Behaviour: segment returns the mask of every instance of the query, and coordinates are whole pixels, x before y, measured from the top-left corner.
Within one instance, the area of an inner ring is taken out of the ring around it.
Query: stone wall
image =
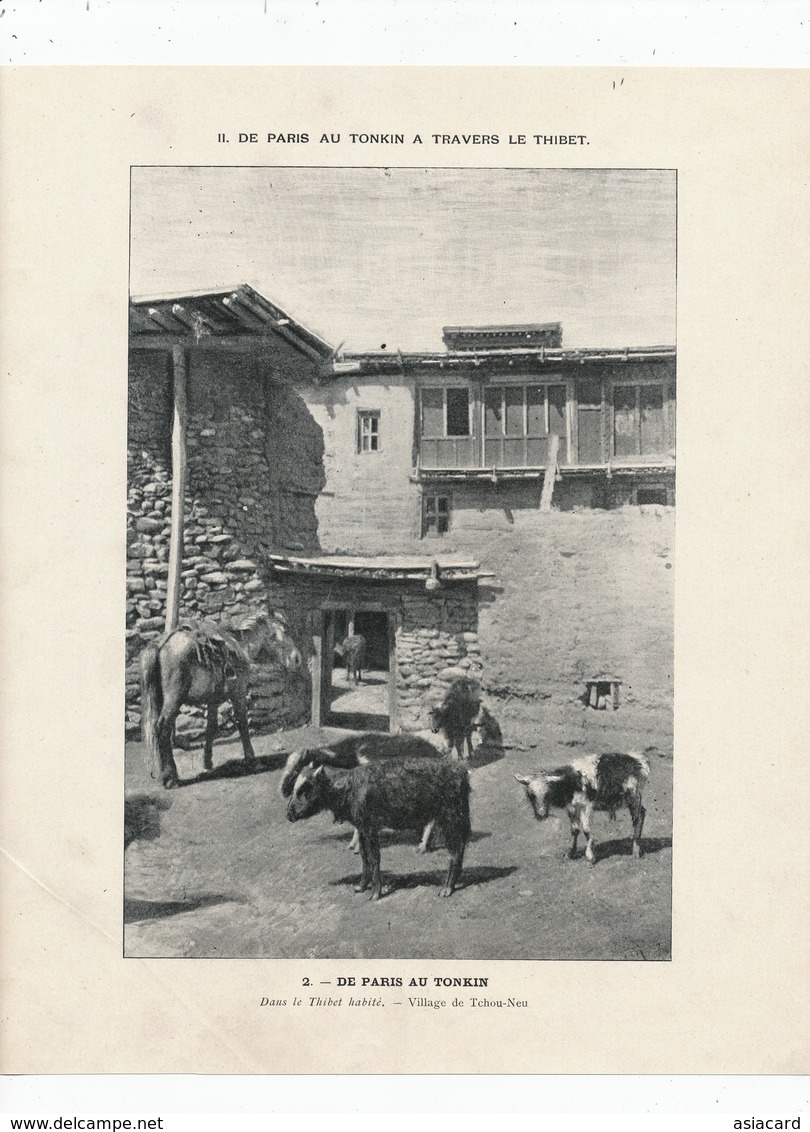
[[[481,681],[483,673],[478,638],[477,585],[457,584],[448,588],[448,596],[437,600],[425,591],[407,594],[402,601],[402,621],[397,630],[397,688],[401,729],[408,731],[422,731],[429,726],[428,713],[430,708],[442,700],[453,680],[463,675]]]
[[[213,345],[191,349],[188,377],[187,478],[180,619],[205,618],[237,625],[245,615],[270,607],[263,576],[267,552],[315,552],[318,546],[315,501],[323,485],[323,439],[305,404],[285,382],[285,343],[273,349],[263,341],[261,355],[229,354]],[[127,537],[127,721],[129,733],[136,734],[140,723],[137,659],[145,644],[164,630],[165,622],[171,506],[171,356],[158,351],[133,351],[130,362]],[[276,667],[254,669],[252,719],[255,726],[282,726],[299,721],[299,679]],[[177,733],[196,735],[202,730],[202,712],[185,708]]]
[[[429,709],[442,700],[453,679],[460,676],[482,679],[482,664],[478,641],[478,595],[476,581],[448,583],[435,593],[429,593],[422,582],[408,581],[379,582],[334,580],[277,574],[268,584],[270,599],[274,607],[284,611],[297,639],[309,643],[305,659],[314,656],[313,636],[318,632],[321,610],[326,607],[360,610],[371,607],[394,618],[396,642],[396,681],[399,729],[413,732],[427,730]],[[299,711],[309,715],[312,691],[312,673],[309,665],[306,686],[300,689]]]

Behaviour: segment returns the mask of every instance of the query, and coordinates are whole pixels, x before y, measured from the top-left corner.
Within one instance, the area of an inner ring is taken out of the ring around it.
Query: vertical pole
[[[397,662],[396,643],[397,615],[393,612],[386,613],[388,640],[388,698],[389,732],[397,735],[400,731],[397,683]]]
[[[173,398],[172,461],[172,500],[166,612],[166,630],[171,631],[177,627],[180,603],[186,473],[187,390],[188,356],[186,348],[178,345],[172,348]]]
[[[559,441],[559,436],[554,432],[548,439],[548,448],[543,485],[541,495],[540,512],[551,512],[551,507],[558,461]]]
[[[312,640],[313,649],[312,664],[312,686],[311,721],[313,726],[321,726],[323,722],[322,715],[323,640],[325,629],[325,614],[319,610],[313,615],[316,620]]]

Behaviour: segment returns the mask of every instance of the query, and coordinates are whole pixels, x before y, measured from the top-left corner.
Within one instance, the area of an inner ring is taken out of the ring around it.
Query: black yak
[[[466,742],[468,757],[473,757],[472,733],[475,722],[481,710],[481,691],[478,682],[468,677],[457,677],[451,684],[441,704],[431,709],[429,714],[431,729],[435,732],[442,731],[446,739],[449,753],[455,748],[459,758],[464,758],[463,746]]]
[[[451,895],[460,877],[465,848],[470,834],[469,779],[467,769],[447,760],[391,759],[347,769],[308,765],[297,776],[287,808],[288,821],[294,822],[326,810],[330,811],[336,821],[349,821],[358,829],[363,866],[361,879],[354,891],[361,892],[371,888],[370,900],[378,900],[382,892],[379,836],[382,828],[399,829],[421,828],[427,823],[435,823],[443,833],[450,856],[448,875],[439,895],[446,897]]]
[[[646,812],[642,804],[642,793],[650,771],[648,760],[640,753],[606,753],[589,755],[554,770],[537,771],[530,775],[514,775],[524,787],[538,821],[546,817],[551,806],[565,808],[569,816],[572,838],[569,854],[572,858],[576,855],[578,836],[581,829],[586,839],[585,856],[590,865],[595,864],[594,841],[589,827],[594,810],[608,811],[614,818],[616,809],[627,805],[633,824],[633,857],[641,856],[641,836]]]
[[[385,733],[370,732],[344,738],[324,748],[303,749],[292,753],[288,758],[280,786],[282,796],[289,799],[300,771],[307,765],[319,765],[348,769],[375,761],[394,758],[408,758],[441,759],[443,755],[428,741],[413,735],[393,735]],[[424,853],[428,850],[434,823],[430,822],[425,825],[423,836],[416,853]],[[356,829],[349,846],[354,851],[359,853],[359,837]]]

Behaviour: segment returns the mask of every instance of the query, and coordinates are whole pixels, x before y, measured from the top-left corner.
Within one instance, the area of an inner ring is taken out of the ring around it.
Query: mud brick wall
[[[482,680],[483,669],[478,640],[478,602],[477,581],[448,584],[435,593],[429,593],[422,582],[404,581],[383,582],[331,580],[275,574],[268,581],[269,598],[274,607],[283,611],[290,622],[296,640],[307,644],[306,661],[314,656],[313,636],[317,630],[320,610],[328,606],[360,609],[371,606],[394,617],[396,644],[396,680],[399,729],[418,733],[429,728],[429,709],[442,700],[453,680],[461,675]],[[311,709],[312,675],[310,664],[306,681],[299,689],[300,722],[308,721]]]
[[[210,347],[191,351],[188,378],[187,474],[180,618],[213,620],[237,625],[249,613],[270,608],[263,575],[267,552],[317,552],[315,500],[323,484],[321,432],[296,392],[285,383],[284,353],[267,350],[259,356],[229,353]],[[165,624],[171,507],[171,450],[172,402],[170,356],[161,352],[133,351],[130,361],[127,536],[127,721],[129,733],[136,734],[140,723],[137,659],[146,642],[163,632]],[[274,666],[254,668],[252,683],[252,721],[255,726],[284,726],[297,716],[299,697],[290,691],[301,680]],[[204,723],[200,709],[186,708],[178,725],[178,736],[200,734]],[[229,705],[221,711],[223,724],[229,722]]]
[[[321,545],[324,553],[385,553],[390,550],[392,540],[419,538],[421,522],[421,499],[418,485],[410,479],[416,460],[414,425],[414,396],[411,378],[393,377],[379,383],[367,378],[341,377],[316,386],[302,388],[302,394],[322,430],[325,446],[325,466],[328,490],[317,504]],[[358,412],[373,411],[379,413],[379,449],[374,451],[358,451]]]

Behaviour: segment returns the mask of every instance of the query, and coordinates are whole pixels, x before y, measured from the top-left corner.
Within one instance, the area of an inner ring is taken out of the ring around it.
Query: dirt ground
[[[476,537],[476,557],[496,575],[481,601],[480,636],[485,672],[485,701],[502,728],[505,749],[480,750],[471,765],[473,830],[460,887],[449,900],[437,898],[448,864],[444,849],[416,857],[417,832],[387,835],[381,851],[385,898],[374,904],[352,890],[360,871],[359,858],[348,852],[349,830],[324,815],[288,824],[279,790],[280,770],[290,751],[346,732],[308,729],[255,737],[258,771],[246,776],[238,741],[216,745],[214,771],[204,774],[201,751],[176,753],[182,786],[164,793],[145,774],[140,743],[126,745],[125,951],[128,956],[664,960],[671,954],[672,782],[673,515],[665,509],[627,508],[615,513],[552,514],[542,526],[515,518],[515,529]],[[594,832],[601,849],[596,867],[566,857],[570,834],[564,813],[537,823],[513,773],[555,766],[590,752],[647,749],[652,771],[645,795],[644,857],[632,860],[629,815],[596,815]],[[587,678],[608,671],[622,679],[621,706],[616,713],[584,708],[578,699]],[[349,694],[341,671],[336,672],[336,707],[348,726],[356,710],[374,711],[369,695],[383,706],[384,673],[373,686]]]
[[[613,824],[606,815],[597,815],[594,830],[601,849],[596,867],[565,857],[570,838],[564,814],[537,823],[513,774],[535,765],[537,752],[480,752],[472,764],[472,833],[460,887],[449,900],[437,898],[448,862],[442,847],[421,858],[414,853],[418,834],[388,834],[383,841],[384,898],[376,904],[352,891],[359,874],[359,859],[348,850],[349,829],[322,815],[291,825],[277,787],[287,751],[316,739],[314,729],[257,738],[258,773],[244,775],[238,742],[216,747],[214,772],[203,774],[201,753],[177,755],[183,783],[176,791],[158,794],[143,770],[140,743],[127,746],[128,837],[133,838],[126,851],[125,950],[131,956],[356,958],[667,959],[670,951],[672,760],[665,754],[652,753],[642,860],[630,857],[630,818],[623,812]]]

